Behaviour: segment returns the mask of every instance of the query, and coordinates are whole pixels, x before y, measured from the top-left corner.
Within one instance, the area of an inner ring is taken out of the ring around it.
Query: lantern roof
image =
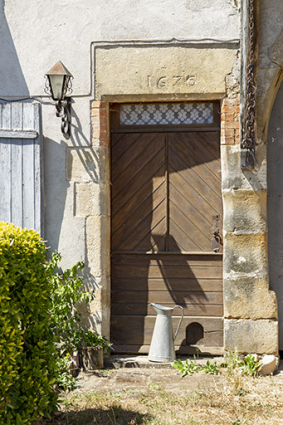
[[[71,73],[69,71],[64,65],[61,61],[59,61],[45,74],[48,75],[66,75],[70,77],[73,77]]]

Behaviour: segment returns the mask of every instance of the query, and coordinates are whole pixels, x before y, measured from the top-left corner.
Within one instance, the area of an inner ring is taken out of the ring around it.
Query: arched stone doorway
[[[283,352],[283,83],[281,85],[275,100],[271,114],[269,127],[267,149],[268,166],[267,169],[268,193],[268,219],[269,239],[268,243],[269,257],[270,288],[276,292],[278,304],[279,326],[279,350]]]

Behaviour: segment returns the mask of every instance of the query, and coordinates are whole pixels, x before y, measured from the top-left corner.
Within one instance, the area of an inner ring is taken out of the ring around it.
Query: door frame
[[[110,145],[111,147],[112,133],[154,133],[189,132],[221,132],[220,121],[220,100],[210,101],[201,100],[203,101],[175,101],[177,102],[167,101],[163,103],[213,103],[213,124],[187,125],[155,125],[151,126],[147,125],[130,125],[124,126],[120,124],[120,108],[121,104],[128,104],[129,102],[117,103],[111,103],[109,106],[109,125]],[[215,352],[209,354],[223,354],[223,347],[216,347]],[[112,181],[111,170],[111,148],[109,153],[110,173],[110,181]],[[111,271],[110,272],[110,294],[111,292],[111,284],[112,280]],[[162,102],[144,102],[153,104],[157,103],[159,104]],[[111,315],[111,308],[112,304],[110,298],[110,317]],[[222,265],[224,261],[223,251],[222,254]],[[112,245],[110,241],[110,257]],[[220,134],[219,135],[219,143],[221,148]],[[221,161],[221,149],[220,150],[220,163]],[[221,192],[222,200],[222,206],[223,204],[223,197]],[[132,104],[141,102],[130,102]],[[112,208],[110,208],[110,213],[111,215]],[[110,227],[111,225],[111,217],[110,219]],[[223,308],[224,306],[224,299],[223,301]]]

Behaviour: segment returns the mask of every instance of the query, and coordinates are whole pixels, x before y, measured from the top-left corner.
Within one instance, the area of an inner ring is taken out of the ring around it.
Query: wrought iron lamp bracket
[[[71,97],[67,97],[63,100],[58,100],[56,104],[56,115],[57,117],[61,117],[61,131],[67,140],[68,139],[70,138],[71,130]]]

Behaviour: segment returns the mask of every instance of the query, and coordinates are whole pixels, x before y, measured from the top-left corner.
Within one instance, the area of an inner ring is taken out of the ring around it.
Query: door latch
[[[219,219],[219,215],[218,214],[214,216],[213,217],[213,224],[212,231],[213,237],[211,241],[211,250],[216,253],[219,252],[221,242],[221,238],[219,232],[219,228],[218,223]]]

